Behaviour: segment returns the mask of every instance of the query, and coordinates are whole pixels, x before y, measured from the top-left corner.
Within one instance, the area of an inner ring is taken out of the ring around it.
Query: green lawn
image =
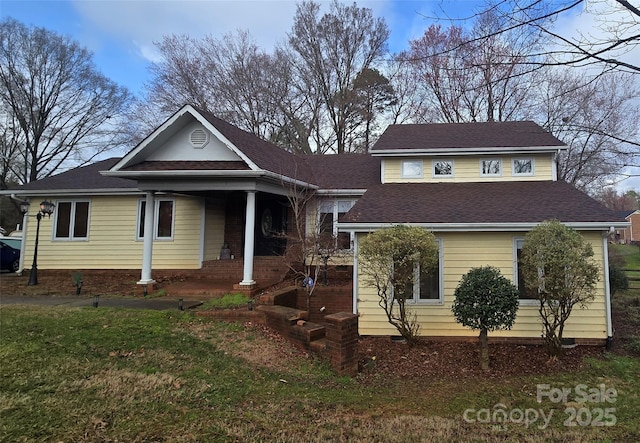
[[[640,359],[613,355],[603,360],[592,360],[583,371],[550,376],[491,378],[470,378],[447,374],[433,380],[379,380],[374,376],[360,376],[353,379],[335,376],[325,363],[292,351],[290,359],[264,366],[244,357],[265,349],[271,339],[240,324],[230,324],[191,317],[188,313],[94,308],[76,309],[12,306],[0,308],[0,441],[51,442],[139,441],[212,442],[294,441],[467,442],[525,442],[640,441]],[[546,397],[538,404],[536,385],[574,389],[578,384],[616,389],[616,403],[589,401],[578,404],[553,403]],[[493,411],[495,404],[513,413],[511,422],[478,423],[487,409]],[[553,413],[549,426],[544,429],[541,419],[535,423],[519,422],[518,411]],[[591,426],[611,422],[613,426]],[[567,408],[575,408],[575,418]]]
[[[630,245],[610,244],[609,247],[610,251],[610,255],[616,257],[620,257],[623,263],[622,267],[626,269],[640,271],[640,247]]]

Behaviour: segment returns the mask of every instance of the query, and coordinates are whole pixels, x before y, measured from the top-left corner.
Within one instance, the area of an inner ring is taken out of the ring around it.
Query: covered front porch
[[[286,197],[265,192],[251,191],[187,191],[180,194],[187,199],[197,201],[200,208],[200,228],[197,234],[193,232],[197,224],[193,224],[191,229],[173,233],[174,240],[188,235],[195,236],[199,239],[194,246],[200,250],[191,252],[200,256],[198,275],[195,281],[201,280],[202,290],[206,289],[205,279],[226,282],[230,289],[252,292],[259,286],[271,285],[282,280],[292,265],[285,258],[291,226],[296,226],[290,220],[289,204]],[[155,218],[165,216],[153,206],[173,193],[163,192],[146,192],[145,206],[142,267],[140,280],[136,283],[145,287],[156,283],[158,271],[153,269],[154,257],[154,244],[158,245],[159,240],[153,233],[158,231],[157,226],[163,224]],[[175,199],[173,212],[180,211],[181,199]],[[167,253],[165,248],[157,259],[166,260]]]

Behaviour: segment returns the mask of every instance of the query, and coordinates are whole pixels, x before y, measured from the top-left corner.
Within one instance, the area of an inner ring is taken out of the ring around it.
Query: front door
[[[283,255],[286,248],[286,233],[287,201],[280,198],[259,197],[256,205],[255,242],[255,256],[266,256]]]

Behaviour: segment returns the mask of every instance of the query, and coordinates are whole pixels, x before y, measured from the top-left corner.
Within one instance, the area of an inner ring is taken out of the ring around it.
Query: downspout
[[[352,308],[353,314],[358,314],[358,235],[354,231],[354,243],[353,247],[354,259],[352,283],[353,287],[352,289],[353,295]]]
[[[603,244],[605,287],[605,304],[606,326],[607,339],[606,340],[606,346],[607,350],[611,349],[613,338],[613,333],[611,311],[611,299],[610,286],[609,271],[608,248],[608,236],[616,231],[614,227],[610,227],[608,232],[605,232],[602,236]]]
[[[17,275],[22,275],[24,268],[24,262],[26,250],[26,239],[28,220],[28,213],[23,214],[22,229],[22,237],[20,251],[19,268],[16,272]],[[26,202],[29,200],[23,200],[19,198],[14,194],[10,194],[10,198],[19,202]]]

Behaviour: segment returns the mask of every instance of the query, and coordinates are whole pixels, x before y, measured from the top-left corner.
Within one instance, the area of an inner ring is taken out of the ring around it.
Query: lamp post
[[[40,203],[39,210],[35,216],[37,220],[37,224],[33,261],[29,277],[28,285],[38,285],[37,270],[37,260],[39,236],[40,224],[42,217],[46,215],[50,217],[53,212],[54,212],[55,206],[52,202],[45,200]],[[26,201],[20,204],[20,209],[23,214],[27,214],[29,209],[30,203]]]

